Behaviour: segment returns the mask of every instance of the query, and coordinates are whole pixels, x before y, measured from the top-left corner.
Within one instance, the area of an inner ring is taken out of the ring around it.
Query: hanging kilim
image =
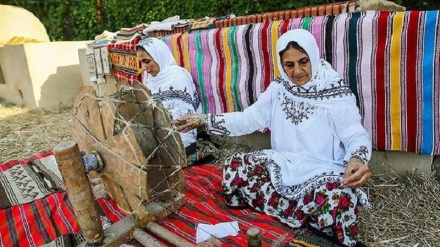
[[[439,11],[418,11],[396,12],[367,11],[363,12],[342,14],[337,16],[324,16],[301,18],[206,30],[202,30],[167,36],[162,38],[172,50],[177,62],[191,72],[200,93],[204,112],[216,113],[241,111],[256,101],[260,93],[264,91],[270,82],[279,75],[277,65],[273,58],[278,37],[289,29],[302,28],[311,31],[317,40],[322,56],[340,73],[356,95],[363,119],[363,123],[373,140],[373,147],[377,150],[386,150],[407,151],[427,155],[440,154],[440,91],[439,82],[440,60],[440,36]]]

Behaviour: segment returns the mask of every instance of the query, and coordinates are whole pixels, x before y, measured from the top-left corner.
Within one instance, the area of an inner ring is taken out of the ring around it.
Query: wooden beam
[[[156,220],[160,220],[167,216],[185,204],[186,200],[186,196],[182,193],[179,192],[176,197],[172,202],[160,202],[152,201],[145,205],[146,209],[148,213],[154,215],[156,218]]]
[[[166,247],[166,245],[164,245],[158,240],[149,234],[142,230],[138,228],[133,231],[133,238],[143,245],[149,247]]]
[[[104,230],[104,237],[102,242],[100,246],[103,247],[118,247],[129,242],[131,238],[131,234],[136,227],[134,220],[128,217],[127,217],[115,223],[110,226]],[[83,242],[76,247],[86,247],[87,242]]]
[[[104,130],[106,138],[110,138],[110,137],[114,136],[115,126],[116,107],[113,102],[112,103],[108,97],[109,96],[104,96],[104,98],[102,102],[101,111],[101,116]]]
[[[126,190],[138,196],[143,200],[148,201],[147,172],[139,168],[147,162],[133,134],[129,129],[126,132],[112,137],[100,143],[96,143],[95,148],[100,155],[104,164],[103,174]]]
[[[88,154],[90,154],[92,150],[93,144],[96,143],[96,140],[101,141],[105,140],[105,135],[101,117],[95,89],[91,86],[80,87],[78,93],[75,98],[74,103],[74,117],[72,123],[72,138],[78,143],[80,150],[84,151]]]
[[[101,178],[103,183],[112,199],[114,200],[121,211],[126,215],[130,213],[131,212],[131,208],[126,198],[125,197],[122,187],[121,187],[105,175],[101,175]]]
[[[161,226],[154,222],[151,222],[147,224],[146,228],[149,232],[153,233],[157,236],[165,240],[169,243],[175,246],[184,247],[195,247],[195,245],[191,243],[177,235],[176,235],[165,228]]]
[[[171,186],[175,188],[176,191],[182,192],[184,184],[184,176],[181,169],[186,166],[186,156],[180,134],[173,130],[174,126],[168,113],[164,109],[161,103],[157,102],[158,107],[154,107],[154,117],[156,125],[161,127],[156,130],[156,135],[160,148],[159,157],[161,161],[161,165],[164,167],[172,167],[167,169],[157,170],[157,175],[166,178],[167,183],[162,183],[160,187],[157,187],[157,191],[161,194],[161,200],[166,201],[171,201],[174,195],[173,193],[161,193]]]
[[[78,223],[84,236],[88,243],[93,244],[100,243],[104,237],[103,229],[97,205],[94,199],[93,193],[84,168],[79,148],[76,142],[72,141],[68,141],[57,144],[53,149],[58,166],[63,178],[67,194],[71,203]]]
[[[154,215],[149,214],[140,198],[124,189],[124,194],[131,208],[132,213],[131,217],[133,217],[136,221],[137,226],[144,227],[148,222],[156,220],[155,219]]]

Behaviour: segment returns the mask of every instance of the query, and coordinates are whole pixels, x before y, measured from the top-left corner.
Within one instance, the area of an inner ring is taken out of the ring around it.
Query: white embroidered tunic
[[[140,41],[138,45],[144,48],[150,55],[158,65],[160,69],[159,73],[154,77],[150,74],[147,73],[143,79],[147,87],[151,92],[154,99],[160,101],[169,112],[173,120],[185,115],[193,113],[201,113],[201,109],[197,91],[194,83],[191,74],[183,68],[177,65],[168,47],[163,41],[155,38],[147,38]],[[184,147],[188,146],[196,141],[196,130],[193,130],[186,133],[180,133]]]
[[[300,44],[307,52],[310,58],[314,75],[311,81],[301,86],[297,86],[289,80],[285,73],[270,84],[266,91],[260,95],[257,101],[242,112],[238,112],[219,114],[209,114],[206,126],[208,133],[226,136],[238,136],[252,133],[269,127],[271,136],[271,149],[262,150],[268,158],[271,180],[277,192],[289,198],[296,199],[311,191],[317,187],[328,182],[341,181],[347,162],[354,157],[367,164],[371,156],[371,140],[367,132],[361,123],[361,119],[354,94],[327,62],[320,59],[316,59],[310,49],[306,44]],[[365,195],[360,197],[362,204],[368,203]],[[281,44],[282,50],[287,45]],[[358,189],[359,194],[363,193]]]

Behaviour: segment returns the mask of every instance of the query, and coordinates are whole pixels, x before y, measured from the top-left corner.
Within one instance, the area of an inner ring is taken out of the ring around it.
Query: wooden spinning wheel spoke
[[[134,226],[146,227],[155,220],[165,217],[185,203],[185,197],[182,193],[184,178],[182,169],[186,164],[186,156],[180,135],[176,131],[168,113],[160,103],[154,101],[150,93],[142,84],[135,82],[132,87],[118,86],[117,92],[97,97],[93,87],[81,87],[75,99],[74,117],[72,125],[72,136],[79,148],[89,155],[98,155],[103,164],[103,168],[100,175],[103,183],[111,197],[115,200],[119,208],[134,220]],[[69,195],[69,190],[66,184],[66,189]]]

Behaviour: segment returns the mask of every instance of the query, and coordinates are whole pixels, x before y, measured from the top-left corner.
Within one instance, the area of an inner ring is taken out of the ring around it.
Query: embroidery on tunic
[[[330,87],[319,91],[317,90],[316,86],[311,86],[308,90],[301,86],[298,86],[285,80],[281,77],[279,77],[274,80],[278,83],[283,84],[287,91],[288,91],[295,96],[303,98],[312,99],[316,100],[321,99],[321,100],[325,98],[327,99],[340,97],[353,95],[352,91],[348,86],[344,85],[344,81],[342,79],[331,84]]]
[[[283,186],[282,183],[281,169],[279,165],[272,160],[271,159],[271,163],[273,167],[273,171],[275,174],[273,184],[276,190],[281,194],[291,199],[297,199],[303,197],[303,196],[312,192],[317,188],[328,183],[333,182],[342,182],[342,174],[332,172],[324,173],[320,175],[315,176],[309,179],[303,183],[298,185],[287,186]]]
[[[276,191],[286,198],[291,199],[297,200],[304,197],[306,195],[311,193],[319,187],[328,183],[341,183],[343,178],[343,173],[331,172],[327,172],[313,177],[301,184],[292,186],[282,186],[281,170],[280,166],[274,162],[274,160],[270,158],[263,152],[260,150],[248,154],[249,159],[252,159],[254,163],[265,163],[269,166],[271,171],[275,174],[274,179],[271,181]],[[361,204],[368,209],[372,207],[369,202],[367,196],[363,190],[358,188],[355,192]]]
[[[316,107],[310,104],[303,102],[297,102],[285,96],[283,101],[281,105],[283,106],[283,110],[286,115],[286,119],[291,120],[293,124],[297,125],[305,120],[309,118],[309,116],[313,114],[314,111],[313,111]]]
[[[153,94],[153,98],[156,100],[164,101],[168,100],[177,99],[182,101],[193,106],[195,110],[198,108],[199,103],[198,98],[197,91],[195,91],[193,96],[186,91],[186,87],[184,90],[176,90],[171,86],[170,85],[169,90],[161,91],[161,88],[157,93]]]
[[[216,117],[223,117],[223,115],[219,114],[212,114],[211,116],[210,114],[210,119],[207,121],[210,121],[211,128],[207,131],[209,135],[210,134],[213,134],[222,136],[226,136],[230,134],[230,131],[223,125],[225,122],[225,120],[223,119],[216,121]]]
[[[359,149],[358,149],[351,153],[351,157],[353,158],[357,158],[362,161],[363,164],[367,164],[368,162],[367,158],[368,150],[366,146],[360,146]]]
[[[254,151],[248,154],[249,158],[255,163],[262,163],[267,164],[272,161],[262,150],[256,150],[258,151]]]

